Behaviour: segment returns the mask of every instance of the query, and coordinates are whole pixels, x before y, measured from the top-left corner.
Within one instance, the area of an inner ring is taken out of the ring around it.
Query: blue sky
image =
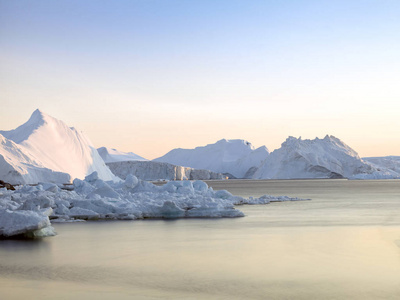
[[[137,153],[148,158],[155,158],[176,147],[189,148],[214,142],[222,138],[245,138],[256,146],[265,145],[273,151],[290,135],[311,138],[332,134],[346,142],[363,156],[400,155],[399,131],[400,89],[400,1],[133,1],[36,1],[0,0],[0,100],[3,108],[0,112],[0,130],[12,129],[26,121],[34,109],[38,108],[84,131],[97,147],[106,146]]]

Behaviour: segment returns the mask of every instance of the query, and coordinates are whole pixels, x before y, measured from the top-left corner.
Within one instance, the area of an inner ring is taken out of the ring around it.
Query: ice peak
[[[37,120],[44,119],[44,114],[41,110],[37,109],[31,114],[31,115],[28,121],[28,122],[32,120],[32,121]]]
[[[40,109],[36,109],[32,114],[28,121],[25,124],[21,125],[26,127],[29,126],[34,128],[35,129],[41,126],[41,125],[49,123],[56,120],[56,119],[47,114],[41,110]]]
[[[36,109],[32,114],[29,120],[28,119],[28,123],[30,121],[39,121],[43,120],[43,121],[49,117],[48,115],[41,110],[40,109]]]
[[[7,139],[11,139],[16,143],[20,143],[25,140],[29,138],[32,134],[34,132],[38,129],[45,124],[50,123],[53,118],[46,114],[42,111],[40,109],[36,109],[32,114],[27,122],[26,122],[15,129],[8,131],[1,131],[0,133],[4,135]]]
[[[37,115],[38,114],[43,115],[44,113],[41,109],[37,108],[32,114],[33,115]]]

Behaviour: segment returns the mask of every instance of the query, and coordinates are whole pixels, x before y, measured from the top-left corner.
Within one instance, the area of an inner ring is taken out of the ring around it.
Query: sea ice
[[[16,187],[15,191],[0,189],[0,236],[10,236],[23,234],[30,237],[41,237],[55,234],[49,221],[64,222],[80,219],[88,220],[99,219],[113,219],[128,220],[148,218],[204,218],[243,217],[243,213],[235,208],[235,205],[246,204],[265,204],[273,201],[300,200],[296,198],[264,196],[257,198],[245,198],[233,195],[225,190],[215,191],[202,181],[172,181],[160,186],[138,179],[132,175],[127,176],[126,180],[118,182],[101,180],[96,172],[86,176],[85,180],[75,179],[71,191],[52,184],[42,183],[35,186],[24,185]]]

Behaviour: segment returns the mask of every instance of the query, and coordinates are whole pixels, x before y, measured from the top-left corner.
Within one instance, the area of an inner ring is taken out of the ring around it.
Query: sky
[[[161,156],[173,148],[192,148],[216,142],[221,139],[245,139],[257,147],[266,145],[272,152],[289,136],[311,139],[329,134],[338,137],[363,156],[400,155],[400,0],[331,1],[271,0],[258,1],[216,0],[117,0],[113,1],[91,0],[0,0],[0,130],[10,130],[27,121],[36,108],[84,132],[96,147],[105,146],[135,153],[149,159]]]

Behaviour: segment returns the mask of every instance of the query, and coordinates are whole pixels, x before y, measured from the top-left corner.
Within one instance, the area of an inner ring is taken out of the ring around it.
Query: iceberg
[[[89,140],[83,133],[73,128],[68,127],[65,123],[50,116],[39,110],[35,110],[28,121],[14,130],[6,131],[0,131],[0,179],[15,184],[23,184],[45,182],[65,183],[70,182],[72,178],[83,178],[92,172],[96,171],[103,180],[119,180],[111,172]]]
[[[163,162],[195,168],[207,169],[224,174],[231,178],[260,179],[288,179],[311,178],[337,178],[360,179],[383,179],[400,178],[400,160],[398,156],[360,158],[356,151],[339,139],[331,135],[327,135],[323,138],[307,139],[288,137],[281,147],[270,153],[265,146],[254,149],[250,143],[244,140],[229,140],[223,139],[215,143],[193,149],[174,149],[163,156],[153,161]]]
[[[210,170],[214,172],[227,174],[231,177],[240,178],[244,178],[247,172],[253,167],[258,167],[266,158],[269,154],[268,149],[264,146],[255,149],[248,141],[236,139],[237,140],[230,140],[222,139],[215,143],[193,149],[174,149],[163,156],[152,161],[161,162],[198,169],[203,169]]]
[[[351,179],[360,178],[371,179],[376,177],[383,176],[383,173],[370,164],[362,160],[355,151],[339,139],[333,136],[326,135],[323,139],[317,138],[313,140],[290,137],[284,142],[280,148],[272,152],[258,168],[254,172],[252,178],[257,179],[284,179],[307,178],[347,178]]]

